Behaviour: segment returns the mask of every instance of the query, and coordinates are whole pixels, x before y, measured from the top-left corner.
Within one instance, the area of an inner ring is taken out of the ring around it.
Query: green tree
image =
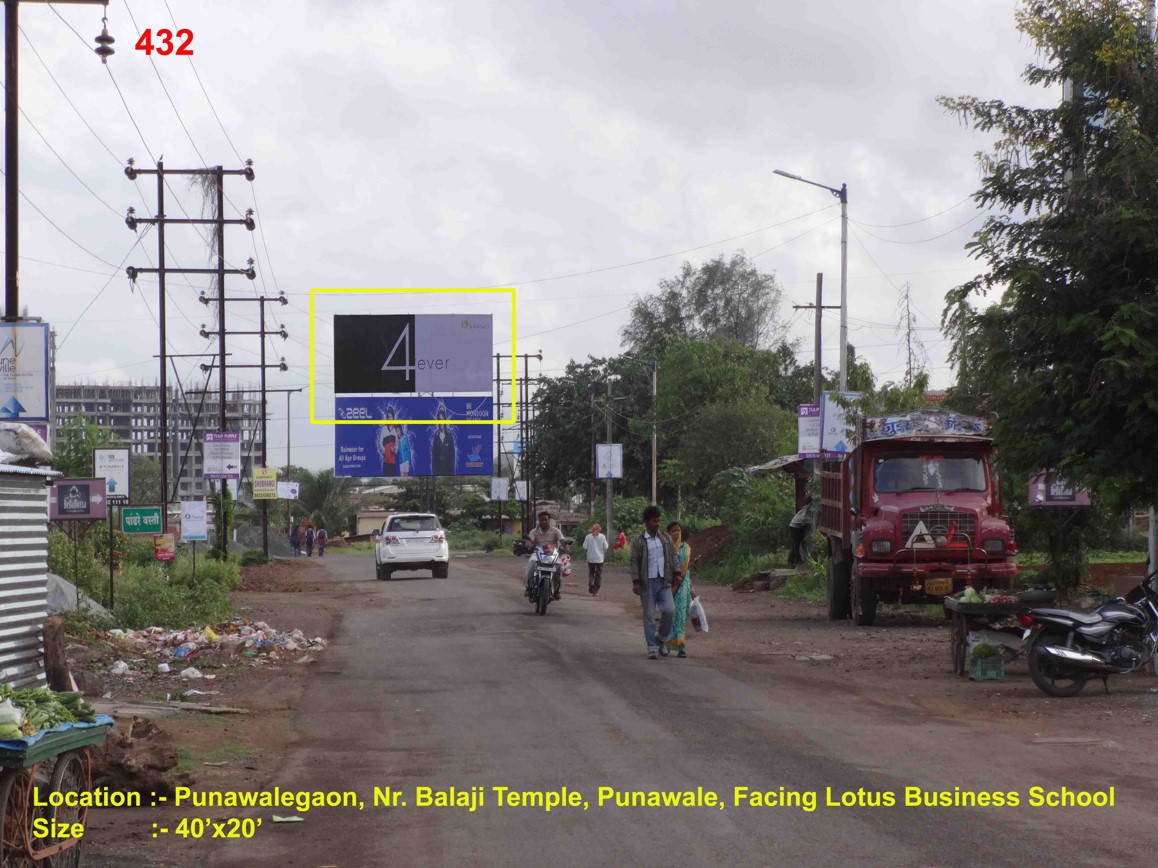
[[[130,499],[133,504],[161,504],[160,477],[161,467],[159,461],[145,454],[133,453],[130,457]]]
[[[721,255],[697,267],[685,261],[678,276],[660,281],[658,293],[636,297],[632,305],[630,322],[620,332],[631,354],[652,358],[660,356],[670,341],[684,339],[735,342],[753,348],[773,346],[783,340],[784,330],[778,321],[784,291],[773,274],[761,273],[741,250],[727,259]]]
[[[796,450],[796,415],[754,396],[744,396],[713,403],[699,410],[679,441],[676,456],[690,478],[703,484],[723,469],[750,466]]]
[[[300,483],[299,504],[313,524],[318,527],[325,527],[329,533],[337,535],[348,528],[350,520],[356,511],[356,507],[350,495],[352,485],[349,479],[335,476],[332,469],[317,471],[300,470]]]
[[[976,129],[997,136],[992,151],[981,156],[982,184],[975,198],[980,207],[995,209],[968,247],[987,270],[951,295],[944,316],[959,364],[1002,374],[990,383],[959,381],[961,397],[989,389],[984,405],[997,412],[1004,458],[1023,471],[1054,466],[1076,482],[1114,476],[1141,500],[1153,503],[1158,476],[1158,456],[1150,442],[1158,420],[1158,191],[1158,59],[1146,20],[1147,4],[1136,0],[1032,0],[1019,7],[1016,24],[1037,48],[1039,61],[1026,67],[1025,82],[1054,89],[1069,82],[1074,97],[1052,107],[1031,108],[971,97],[942,98],[942,104]],[[1001,292],[996,308],[976,313],[972,298]]]
[[[54,458],[53,467],[68,477],[89,477],[93,471],[93,449],[119,445],[120,440],[110,432],[100,427],[81,416],[73,416],[60,426]]]

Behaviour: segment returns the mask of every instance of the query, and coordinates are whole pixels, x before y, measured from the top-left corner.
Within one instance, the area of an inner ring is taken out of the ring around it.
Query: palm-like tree
[[[332,535],[337,535],[348,528],[350,516],[354,513],[355,507],[350,495],[351,480],[335,477],[332,468],[316,472],[305,470],[298,470],[297,475],[300,486],[298,506],[316,527],[325,527]]]

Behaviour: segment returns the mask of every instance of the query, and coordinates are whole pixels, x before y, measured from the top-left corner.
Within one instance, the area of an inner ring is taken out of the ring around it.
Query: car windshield
[[[390,519],[388,527],[388,532],[431,532],[439,530],[440,526],[437,518],[432,516],[403,516]]]
[[[877,458],[874,464],[873,482],[875,491],[882,493],[900,493],[916,491],[985,491],[987,487],[985,464],[981,458],[930,454],[917,456],[889,456]]]

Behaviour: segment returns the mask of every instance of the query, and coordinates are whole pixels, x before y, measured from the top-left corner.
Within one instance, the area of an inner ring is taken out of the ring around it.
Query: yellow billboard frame
[[[384,425],[388,420],[342,420],[317,417],[314,399],[315,391],[315,302],[317,294],[378,294],[383,293],[436,294],[509,294],[511,304],[511,332],[512,360],[516,355],[516,291],[514,287],[496,288],[434,288],[430,287],[412,288],[367,288],[363,287],[347,288],[326,288],[312,287],[309,293],[309,396],[310,424],[349,425]],[[453,425],[512,425],[517,423],[517,393],[515,364],[511,365],[511,415],[509,419],[478,420],[454,420]],[[416,425],[429,425],[446,424],[446,420],[408,420],[395,420],[395,424]]]

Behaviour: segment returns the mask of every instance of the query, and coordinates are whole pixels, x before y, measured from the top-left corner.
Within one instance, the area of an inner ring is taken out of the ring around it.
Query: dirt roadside
[[[872,629],[827,621],[821,606],[775,597],[766,592],[736,593],[725,587],[696,584],[711,624],[711,633],[689,635],[689,657],[737,677],[782,683],[808,702],[827,707],[853,725],[858,707],[871,707],[878,717],[908,723],[924,721],[931,731],[950,733],[963,722],[1016,738],[1025,744],[1055,745],[1061,762],[1072,756],[1090,762],[1103,755],[1108,762],[1141,742],[1158,711],[1158,680],[1146,675],[1113,680],[1108,696],[1097,683],[1073,700],[1051,700],[1036,691],[1021,660],[1008,666],[1006,683],[971,683],[950,671],[948,622],[905,614],[884,613]],[[295,708],[313,671],[325,671],[327,648],[312,663],[253,666],[237,662],[216,668],[212,689],[221,691],[203,701],[245,708],[250,714],[222,716],[185,713],[159,721],[178,746],[182,767],[200,789],[229,790],[261,788],[271,781],[299,739],[293,725]],[[251,621],[264,620],[282,631],[298,627],[310,636],[335,637],[345,613],[368,605],[365,585],[332,580],[321,564],[303,559],[251,570],[235,599],[242,615]],[[159,807],[148,811],[94,810],[89,818],[89,865],[130,866],[198,865],[207,845],[171,836],[151,839],[150,822],[164,826],[188,812]],[[119,680],[108,676],[104,685],[118,700],[156,698],[174,687],[174,677],[150,673]],[[620,606],[625,624],[638,622],[638,601],[631,593],[625,567],[607,567],[600,599]],[[519,579],[523,559],[493,555],[470,557],[470,566]],[[561,606],[589,605],[585,567],[577,563]],[[1134,775],[1158,772],[1158,764],[1131,750]]]

